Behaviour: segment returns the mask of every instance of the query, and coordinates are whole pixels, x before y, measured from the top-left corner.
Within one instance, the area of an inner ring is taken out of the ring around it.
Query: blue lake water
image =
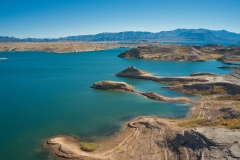
[[[190,105],[182,103],[162,102],[151,100],[135,94],[122,92],[97,90],[89,88],[93,83],[102,80],[107,80],[124,81],[134,86],[136,90],[145,91],[153,91],[169,97],[187,96],[193,99],[197,99],[197,97],[161,88],[164,84],[148,81],[114,76],[114,74],[132,65],[156,75],[163,76],[181,76],[188,75],[194,72],[210,72],[220,74],[230,73],[232,71],[216,68],[224,64],[214,60],[204,62],[155,61],[117,58],[117,55],[127,49],[113,49],[100,51],[76,53],[62,54],[39,52],[0,52],[0,58],[8,58],[0,61],[0,159],[7,160],[38,160],[53,158],[47,154],[43,154],[41,145],[46,138],[60,134],[65,135],[74,135],[86,139],[98,139],[95,137],[105,137],[111,135],[115,132],[120,130],[123,123],[135,117],[143,115],[152,115],[164,117],[179,118],[185,117],[189,112]]]

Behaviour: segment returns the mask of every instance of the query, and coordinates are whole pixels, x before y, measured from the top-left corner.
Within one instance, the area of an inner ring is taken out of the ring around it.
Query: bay
[[[53,159],[49,155],[42,152],[42,146],[43,140],[52,136],[61,135],[69,135],[78,136],[85,140],[95,140],[102,137],[110,136],[119,131],[124,123],[138,116],[151,115],[172,118],[184,118],[189,112],[191,105],[182,103],[162,102],[148,99],[136,94],[121,92],[96,90],[89,88],[94,82],[105,80],[123,81],[132,85],[138,90],[143,91],[153,91],[163,95],[171,97],[186,96],[192,99],[198,99],[199,97],[188,95],[173,91],[161,88],[164,84],[148,81],[114,76],[114,74],[130,66],[134,66],[138,68],[159,76],[184,76],[196,72],[208,72],[220,74],[226,74],[232,71],[216,68],[224,64],[214,60],[210,60],[206,62],[194,62],[160,61],[128,59],[119,58],[116,56],[127,49],[117,49],[89,52],[60,54],[43,52],[1,52],[0,57],[8,58],[0,61],[0,159],[11,160],[28,160]]]

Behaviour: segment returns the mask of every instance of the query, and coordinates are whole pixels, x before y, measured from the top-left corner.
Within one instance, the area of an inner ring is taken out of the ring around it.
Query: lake
[[[198,99],[199,97],[184,94],[171,90],[160,88],[165,84],[149,81],[114,76],[114,74],[130,66],[134,66],[142,70],[149,72],[154,75],[165,76],[184,76],[196,72],[210,72],[220,74],[226,74],[232,71],[216,68],[224,63],[213,60],[205,62],[189,62],[167,61],[139,60],[119,58],[116,56],[127,49],[117,49],[87,52],[62,54],[42,52],[0,52],[0,58],[8,58],[0,60],[0,159],[9,160],[34,160],[53,159],[53,157],[42,152],[42,143],[47,138],[58,135],[68,135],[80,137],[85,140],[97,140],[112,135],[121,129],[124,123],[138,116],[150,115],[173,118],[182,118],[187,116],[191,105],[182,103],[165,102],[161,102],[145,98],[139,95],[124,92],[96,90],[89,88],[94,82],[105,80],[123,81],[135,87],[136,90],[143,91],[153,91],[163,95],[171,97],[186,96],[192,99]]]

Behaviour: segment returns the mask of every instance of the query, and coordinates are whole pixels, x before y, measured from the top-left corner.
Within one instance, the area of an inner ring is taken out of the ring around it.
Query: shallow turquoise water
[[[30,160],[49,159],[48,154],[41,153],[41,145],[44,139],[53,136],[61,134],[68,135],[74,135],[89,139],[94,139],[94,137],[103,137],[111,135],[120,129],[123,123],[137,116],[144,115],[153,115],[165,117],[179,118],[184,117],[188,114],[190,105],[182,103],[160,102],[148,99],[141,96],[130,93],[111,91],[96,90],[89,88],[94,82],[102,80],[109,80],[124,81],[134,86],[137,90],[144,91],[153,91],[169,97],[186,96],[197,100],[197,97],[161,88],[162,84],[150,81],[119,77],[114,76],[113,74],[132,65],[156,75],[165,76],[179,76],[188,75],[194,72],[211,72],[221,74],[228,73],[232,71],[216,68],[223,65],[221,62],[212,60],[207,62],[188,62],[166,61],[158,61],[127,59],[118,58],[117,55],[127,49],[114,49],[101,51],[77,53],[65,54],[60,54],[41,52],[4,52],[0,53],[0,58],[9,58],[0,62],[0,159],[9,160]]]

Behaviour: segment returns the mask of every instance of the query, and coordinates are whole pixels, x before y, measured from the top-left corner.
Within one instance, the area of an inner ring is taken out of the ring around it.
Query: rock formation
[[[178,132],[174,138],[170,140],[170,145],[173,144],[173,148],[179,151],[181,146],[185,149],[186,153],[186,158],[191,159],[191,158],[196,159],[214,160],[225,159],[239,159],[240,157],[240,132],[237,132],[222,128],[209,128],[204,127],[200,128],[188,129],[182,130],[179,134]]]
[[[192,45],[188,46],[176,45],[148,45],[144,46],[140,46],[136,48],[131,49],[120,54],[119,53],[119,57],[124,58],[134,58],[141,59],[162,60],[169,60],[190,61],[205,61],[209,59],[216,59],[220,61],[240,61],[240,53],[239,55],[240,47],[238,46],[233,46],[225,47],[221,45],[210,45],[196,46]]]
[[[129,67],[115,74],[118,76],[129,76],[127,75],[132,76],[150,76],[151,74],[144,71],[140,70],[133,66],[129,66]]]
[[[100,89],[107,90],[119,90],[123,91],[134,92],[134,88],[126,83],[125,82],[121,82],[107,81],[100,81],[102,82],[97,82],[93,84],[90,88]]]
[[[129,66],[129,67],[115,74],[116,76],[127,77],[142,79],[153,80],[151,81],[161,82],[170,83],[172,84],[181,82],[181,83],[198,82],[204,82],[209,81],[201,78],[202,77],[166,77],[154,76],[147,72],[140,70],[133,66]]]
[[[240,70],[240,66],[219,66],[221,67],[217,67],[220,68],[225,69],[229,69]]]
[[[142,95],[148,98],[157,100],[162,101],[172,101],[183,102],[187,102],[191,103],[192,101],[187,98],[183,97],[173,98],[165,97],[156,93],[152,92],[141,92],[133,89],[135,88],[124,82],[106,81],[101,81],[93,84],[90,88],[106,90],[113,90],[124,91],[131,92]]]

